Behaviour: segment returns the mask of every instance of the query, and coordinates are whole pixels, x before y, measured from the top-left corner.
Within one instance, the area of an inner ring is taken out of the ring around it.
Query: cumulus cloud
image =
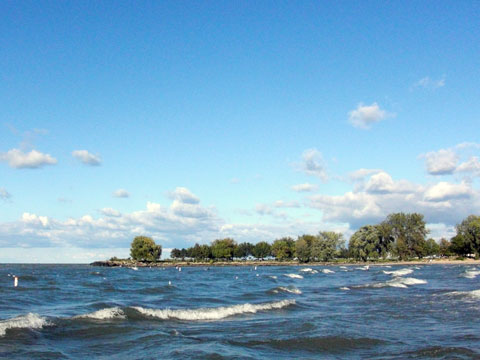
[[[269,206],[265,204],[257,204],[255,208],[255,210],[258,214],[263,215],[270,215],[274,212],[273,211],[270,206]]]
[[[458,159],[458,155],[451,149],[439,149],[441,150],[429,152],[423,155],[422,155],[425,159],[426,168],[428,173],[432,175],[441,175],[452,174],[455,170],[457,165]]]
[[[318,189],[318,185],[307,183],[303,183],[303,184],[292,185],[291,189],[296,192],[312,192]]]
[[[76,218],[70,218],[66,220],[60,220],[46,216],[25,212],[19,220],[13,222],[0,224],[0,247],[15,247],[23,243],[25,247],[74,246],[85,248],[112,247],[128,247],[134,236],[144,234],[151,236],[161,244],[170,244],[175,240],[175,247],[178,242],[191,245],[197,242],[209,242],[217,237],[224,222],[217,216],[214,208],[202,206],[198,203],[182,203],[178,200],[173,200],[170,206],[166,207],[154,202],[147,202],[145,209],[128,213],[123,213],[111,208],[104,208],[100,210],[100,217],[95,217],[89,214]]]
[[[442,223],[449,225],[454,225],[470,214],[480,212],[480,192],[464,182],[459,184],[443,182],[426,186],[416,184],[403,180],[394,180],[388,173],[382,172],[370,176],[366,181],[352,191],[348,191],[342,195],[333,196],[320,194],[310,196],[308,205],[321,211],[325,222],[347,222],[354,228],[367,224],[382,221],[388,214],[396,212],[418,212],[424,214],[427,222]]]
[[[372,124],[379,122],[392,115],[381,109],[375,101],[372,105],[364,105],[360,103],[355,110],[353,110],[348,113],[349,117],[349,121],[354,127],[362,129],[369,129]]]
[[[301,170],[306,174],[311,176],[315,176],[319,178],[323,181],[327,181],[328,177],[325,168],[325,166],[322,154],[318,150],[313,148],[314,149],[308,149],[303,152],[302,157]]]
[[[169,194],[169,197],[176,200],[181,203],[188,204],[197,204],[200,202],[199,198],[190,192],[190,190],[184,187],[177,187],[176,189]]]
[[[417,88],[421,88],[433,90],[440,88],[444,86],[445,86],[445,76],[440,79],[436,80],[431,78],[427,76],[415,82],[414,87]]]
[[[275,202],[274,205],[277,208],[299,208],[300,206],[300,204],[296,201],[287,201],[279,200]]]
[[[445,201],[455,199],[470,198],[474,193],[472,188],[467,184],[462,182],[461,184],[454,184],[446,182],[439,182],[428,189],[425,193],[425,200],[430,201]]]
[[[11,194],[4,188],[2,188],[4,187],[0,188],[0,199],[3,200],[9,200],[11,198]]]
[[[53,165],[57,164],[57,160],[50,155],[42,153],[36,150],[32,150],[29,152],[24,152],[18,149],[12,149],[5,153],[0,153],[0,161],[7,162],[10,167],[18,169],[26,168],[33,169],[40,168],[47,165]]]
[[[113,197],[120,198],[126,198],[130,197],[130,195],[128,191],[124,189],[118,189],[112,193]]]
[[[456,168],[456,172],[467,173],[471,173],[475,175],[480,176],[480,162],[478,157],[476,156],[471,156],[469,160],[462,163]]]
[[[97,166],[101,165],[101,159],[99,155],[94,155],[90,153],[86,150],[76,150],[72,152],[72,156],[83,164],[93,166]]]
[[[360,169],[359,169],[350,173],[348,177],[349,177],[350,180],[354,181],[358,181],[363,180],[365,177],[384,171],[380,169],[370,169],[362,168]]]

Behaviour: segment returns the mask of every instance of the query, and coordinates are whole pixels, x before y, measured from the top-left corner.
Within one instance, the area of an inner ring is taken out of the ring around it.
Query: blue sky
[[[423,212],[434,238],[453,235],[454,225],[467,215],[480,212],[480,142],[478,135],[480,107],[480,31],[478,27],[479,3],[474,1],[338,2],[86,2],[69,3],[21,1],[0,3],[0,136],[0,262],[85,262],[115,255],[126,256],[134,235],[150,235],[166,249],[204,243],[226,236],[253,242],[328,230],[342,231],[347,239],[360,225],[378,222],[391,212]]]

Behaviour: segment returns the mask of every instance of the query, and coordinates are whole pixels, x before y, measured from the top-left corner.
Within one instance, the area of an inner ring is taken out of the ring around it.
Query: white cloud
[[[176,199],[178,202],[188,204],[198,204],[200,200],[199,199],[199,198],[190,192],[187,188],[183,187],[177,187],[174,191],[169,194],[171,199]]]
[[[72,156],[81,162],[86,165],[95,166],[99,166],[101,163],[101,159],[99,155],[94,155],[90,153],[86,150],[76,150],[72,152]]]
[[[124,189],[118,189],[112,193],[113,197],[120,198],[126,198],[130,197],[130,195],[128,191]]]
[[[269,206],[265,204],[257,204],[255,208],[256,212],[261,215],[270,215],[274,212],[273,211],[270,206]]]
[[[456,168],[456,172],[461,172],[472,173],[478,176],[480,176],[480,162],[478,157],[477,156],[473,156],[467,161],[462,163]]]
[[[26,153],[18,149],[12,149],[5,153],[0,153],[0,161],[6,161],[10,167],[18,169],[24,168],[28,168],[32,169],[39,168],[46,165],[53,165],[57,164],[57,160],[50,155],[42,153],[36,150],[31,150],[30,152]]]
[[[388,174],[384,172],[370,176],[365,183],[353,190],[337,196],[323,195],[322,194],[310,196],[308,205],[321,211],[325,222],[347,222],[354,228],[367,224],[382,221],[388,214],[396,212],[418,212],[424,214],[427,222],[442,223],[449,225],[454,225],[470,214],[480,212],[480,192],[463,182],[459,184],[442,182],[428,186],[414,184],[404,180],[396,181]]]
[[[384,110],[380,109],[380,108],[376,102],[371,105],[364,105],[360,103],[355,110],[353,110],[348,113],[349,117],[349,122],[355,127],[363,129],[368,129],[373,124],[385,119],[388,116],[393,116],[393,114],[389,114]]]
[[[439,182],[433,186],[428,189],[425,193],[425,200],[430,201],[445,201],[455,199],[469,198],[473,195],[473,191],[471,187],[467,184],[462,182],[461,184],[454,184],[446,182]]]
[[[308,149],[303,152],[302,157],[301,170],[307,174],[311,176],[315,176],[319,178],[323,181],[327,181],[328,177],[325,168],[325,166],[322,154],[316,149]]]
[[[4,188],[0,188],[0,199],[3,200],[9,200],[11,198],[11,194]]]
[[[350,173],[349,175],[349,179],[353,181],[358,181],[363,180],[365,177],[384,171],[380,169],[368,169],[362,168],[360,169],[359,169]]]
[[[197,242],[209,242],[217,238],[223,221],[217,216],[214,208],[208,207],[203,207],[199,204],[183,203],[177,200],[173,200],[170,206],[166,207],[154,202],[147,202],[145,209],[128,213],[122,213],[111,208],[105,208],[100,211],[100,218],[87,214],[77,218],[62,220],[25,212],[19,220],[8,223],[0,223],[0,247],[14,247],[23,245],[27,247],[72,246],[84,248],[111,247],[128,247],[134,236],[143,234],[153,237],[155,241],[163,245],[170,244],[175,240],[175,247],[179,242],[185,246],[190,246]]]
[[[414,87],[418,88],[419,87],[427,89],[434,90],[442,87],[445,86],[445,77],[440,78],[442,79],[434,80],[427,76],[417,81],[414,85]]]
[[[441,150],[429,152],[421,156],[425,158],[427,172],[432,175],[443,175],[452,174],[455,170],[457,165],[458,159],[458,155],[451,149],[439,149]]]
[[[302,184],[293,185],[291,188],[292,190],[296,192],[312,192],[318,189],[318,185],[314,184],[306,183]]]

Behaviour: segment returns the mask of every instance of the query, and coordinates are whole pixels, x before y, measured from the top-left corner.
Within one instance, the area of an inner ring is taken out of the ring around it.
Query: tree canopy
[[[131,244],[130,255],[132,259],[139,261],[156,261],[160,258],[162,251],[161,245],[157,245],[152,238],[144,236],[136,236]]]

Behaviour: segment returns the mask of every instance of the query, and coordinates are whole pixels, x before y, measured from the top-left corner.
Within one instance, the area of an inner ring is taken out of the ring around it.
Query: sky
[[[91,1],[71,2],[43,1],[0,2],[0,252],[0,262],[88,262],[116,256],[127,257],[131,241],[138,235],[151,236],[165,251],[228,237],[253,243],[327,231],[341,231],[346,239],[362,225],[379,223],[393,212],[418,212],[423,214],[432,238],[453,237],[456,225],[469,214],[480,214],[480,26],[480,3],[476,1],[338,1],[232,1]]]

